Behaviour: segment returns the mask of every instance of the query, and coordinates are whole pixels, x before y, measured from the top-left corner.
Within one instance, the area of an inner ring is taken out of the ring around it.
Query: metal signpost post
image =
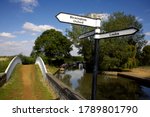
[[[110,38],[114,37],[118,37],[128,35],[132,35],[134,34],[139,30],[135,28],[130,28],[117,31],[110,32],[106,33],[101,33],[100,29],[101,23],[100,19],[95,19],[81,16],[67,13],[62,13],[62,12],[58,14],[57,13],[56,18],[61,22],[67,23],[80,25],[93,27],[97,28],[93,31],[85,33],[79,36],[79,39],[82,39],[90,36],[94,36],[94,53],[95,51],[94,58],[94,67],[93,71],[92,88],[92,92],[91,99],[94,100],[96,99],[96,90],[97,80],[98,68],[99,54],[98,56],[99,52],[99,40],[102,39]]]
[[[92,90],[91,99],[94,100],[96,99],[96,94],[97,84],[97,80],[98,68],[99,54],[99,38],[98,40],[99,36],[98,38],[97,34],[100,34],[100,30],[98,27],[96,30],[95,28],[94,40],[95,38],[94,43],[94,64],[93,73],[92,86]]]

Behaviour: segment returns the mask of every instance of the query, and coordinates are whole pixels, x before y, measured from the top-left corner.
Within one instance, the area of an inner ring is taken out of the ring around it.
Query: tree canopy
[[[71,45],[72,45],[71,41],[65,36],[60,32],[53,29],[45,31],[35,40],[35,47],[34,45],[33,50],[31,54],[32,56],[36,55],[36,56],[38,55],[45,56],[50,59],[53,60],[60,59],[58,60],[63,59],[66,57],[70,56],[70,52],[72,49]]]

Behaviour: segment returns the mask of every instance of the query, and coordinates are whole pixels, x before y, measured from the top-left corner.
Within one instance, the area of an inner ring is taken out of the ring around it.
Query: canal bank
[[[134,68],[125,72],[126,71],[120,72],[106,71],[105,71],[102,73],[106,75],[119,76],[125,78],[132,79],[130,80],[135,80],[137,82],[150,87],[150,67],[140,67],[138,68]]]
[[[122,72],[123,73],[120,72],[118,73],[117,74],[117,75],[123,77],[131,79],[143,84],[148,85],[146,86],[150,86],[150,78],[146,78],[135,75],[134,75],[130,73]]]

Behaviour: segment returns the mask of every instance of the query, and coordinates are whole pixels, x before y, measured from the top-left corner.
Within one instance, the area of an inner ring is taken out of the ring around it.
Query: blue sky
[[[69,24],[60,23],[55,17],[59,12],[64,12],[76,14],[98,13],[105,14],[112,14],[112,13],[120,11],[125,12],[125,14],[130,14],[136,16],[139,21],[143,24],[143,32],[144,32],[146,36],[145,37],[149,42],[150,44],[150,1],[148,0],[0,0],[0,56],[5,55],[13,55],[21,53],[26,55],[30,54],[36,38],[44,31],[48,29],[55,29],[63,32],[64,34],[66,28],[70,28]]]

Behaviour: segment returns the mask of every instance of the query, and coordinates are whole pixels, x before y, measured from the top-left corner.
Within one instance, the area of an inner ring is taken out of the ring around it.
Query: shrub
[[[19,56],[22,61],[22,64],[26,64],[24,65],[29,64],[34,64],[35,62],[35,58],[31,57],[28,57],[20,54]]]

